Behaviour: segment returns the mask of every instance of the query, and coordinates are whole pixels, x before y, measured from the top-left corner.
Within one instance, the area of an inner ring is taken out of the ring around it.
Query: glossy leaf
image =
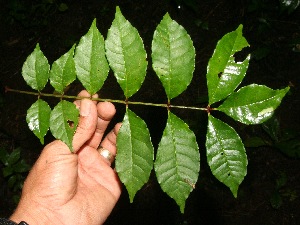
[[[57,92],[63,94],[65,88],[70,84],[76,79],[75,65],[73,57],[75,46],[74,44],[73,46],[69,51],[54,62],[50,71],[50,82]]]
[[[46,134],[49,128],[49,121],[50,117],[51,109],[47,102],[41,99],[38,99],[35,103],[34,102],[28,110],[27,109],[27,113],[26,120],[29,128],[40,140],[41,144],[44,144],[44,137]]]
[[[183,121],[175,115],[169,112],[166,128],[165,129],[157,151],[156,159],[154,165],[155,170],[158,181],[163,191],[167,193],[170,197],[174,199],[179,206],[182,213],[184,212],[185,202],[193,188],[194,188],[198,178],[200,167],[200,157],[195,135]]]
[[[242,81],[246,73],[250,59],[250,55],[242,62],[235,62],[234,53],[241,51],[245,47],[249,46],[246,40],[242,34],[242,24],[236,30],[227,34],[218,42],[215,50],[212,57],[209,61],[207,68],[207,81],[209,100],[209,105],[224,99],[233,92]]]
[[[60,140],[64,142],[69,148],[72,152],[73,151],[72,140],[78,124],[78,120],[79,112],[75,105],[75,104],[72,103],[64,100],[62,100],[55,106],[50,115],[50,129],[52,134],[55,138]]]
[[[211,170],[214,176],[221,182],[228,186],[235,197],[237,197],[237,193],[239,185],[240,185],[247,173],[247,158],[244,146],[240,138],[234,129],[227,124],[216,118],[209,114],[206,141],[207,160]]]
[[[105,43],[106,53],[107,58],[117,80],[123,91],[126,98],[128,98],[137,92],[140,88],[144,80],[146,74],[147,64],[146,57],[146,52],[144,48],[143,42],[138,32],[122,14],[119,8],[117,6],[115,17],[109,30],[107,36]]]
[[[133,112],[127,108],[122,124],[117,137],[117,147],[118,151],[115,162],[116,170],[120,179],[125,185],[127,189],[129,194],[130,200],[132,202],[137,191],[148,181],[153,165],[154,150],[150,139],[150,135],[147,126],[145,122]]]
[[[107,77],[109,68],[105,55],[104,43],[104,39],[99,31],[96,26],[96,20],[95,18],[88,32],[81,38],[79,43],[76,49],[74,57],[75,65],[77,76],[80,81],[86,89],[90,94],[95,94],[102,86]]]
[[[176,21],[172,20],[168,13],[167,13],[162,20],[155,30],[152,45],[152,54],[153,68],[163,85],[167,95],[168,99],[174,98],[180,94],[185,90],[190,83],[192,78],[195,65],[195,51],[192,40],[184,28],[177,23]]]
[[[33,89],[40,91],[43,89],[48,81],[49,73],[50,66],[47,59],[44,55],[40,48],[39,44],[37,44],[34,50],[27,58],[23,65],[22,70],[22,75],[27,84]]]
[[[289,87],[279,90],[274,90],[262,85],[253,84],[241,88],[226,99],[222,105],[218,109],[234,119],[245,124],[257,124],[262,123],[268,119],[274,114],[274,110],[278,107],[281,102],[283,98],[289,90]]]

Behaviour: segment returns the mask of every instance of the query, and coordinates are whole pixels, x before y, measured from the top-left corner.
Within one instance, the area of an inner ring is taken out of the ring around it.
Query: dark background
[[[205,77],[207,64],[219,39],[227,33],[236,29],[240,23],[244,25],[244,34],[251,47],[245,50],[252,53],[249,69],[242,85],[253,83],[263,84],[275,89],[291,86],[291,91],[276,112],[282,130],[292,130],[299,132],[300,117],[299,100],[300,54],[296,44],[300,44],[300,8],[290,13],[281,9],[278,1],[256,0],[209,0],[198,1],[194,0],[178,1],[173,0],[133,1],[104,1],[100,0],[74,1],[64,1],[69,8],[65,11],[60,11],[60,1],[46,2],[34,0],[26,1],[15,0],[7,1],[1,0],[0,5],[1,18],[0,25],[0,79],[2,91],[1,95],[2,103],[0,113],[0,146],[10,151],[19,146],[22,148],[22,157],[32,166],[43,147],[38,140],[29,130],[26,123],[26,111],[37,97],[4,91],[5,86],[22,90],[30,90],[21,76],[22,65],[37,43],[40,43],[41,49],[51,63],[63,54],[87,32],[94,18],[97,18],[97,27],[105,38],[114,16],[116,6],[120,6],[122,13],[138,30],[143,40],[148,55],[149,69],[145,82],[139,92],[131,99],[145,102],[166,103],[164,89],[151,69],[151,43],[154,30],[166,12],[187,30],[193,40],[196,51],[196,66],[193,81],[186,91],[172,102],[173,104],[201,106],[207,94],[206,81]],[[174,110],[174,113],[188,123],[197,136],[201,154],[201,169],[198,183],[186,203],[185,213],[181,214],[175,201],[162,192],[153,173],[148,183],[137,193],[131,205],[125,187],[120,200],[106,224],[155,224],[159,225],[172,224],[286,224],[300,224],[300,168],[299,159],[287,156],[274,147],[247,148],[248,161],[248,174],[240,187],[237,200],[233,197],[229,190],[212,176],[206,162],[204,143],[206,124],[206,113],[187,110]],[[135,106],[131,109],[145,120],[150,130],[154,147],[158,145],[166,120],[166,110],[153,107]],[[4,178],[0,176],[0,216],[8,218],[15,206],[11,199],[12,194],[8,187]],[[104,98],[123,99],[123,94],[111,72],[99,95]],[[243,140],[255,135],[265,136],[260,126],[244,126],[228,120],[241,136]],[[75,95],[83,88],[79,82],[74,82],[66,93]],[[279,194],[282,201],[279,207],[272,206],[270,202],[275,192]],[[124,114],[124,105],[116,105],[118,112],[114,122],[121,121]],[[283,173],[287,179],[286,184],[277,191],[276,184]],[[45,98],[51,106],[56,105],[57,99]],[[52,140],[51,135],[46,135],[46,144]],[[45,91],[52,92],[52,87],[46,86]]]

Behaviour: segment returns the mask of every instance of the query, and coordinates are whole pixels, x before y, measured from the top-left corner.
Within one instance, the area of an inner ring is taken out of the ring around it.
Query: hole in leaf
[[[241,51],[237,52],[233,55],[235,63],[242,62],[243,62],[250,53],[250,48],[248,47],[244,48]]]
[[[228,173],[228,176],[230,176],[230,173]]]
[[[74,128],[74,121],[68,120],[67,121],[67,122],[70,128]]]
[[[218,73],[218,76],[220,79],[223,74],[223,72],[219,72],[221,73]]]

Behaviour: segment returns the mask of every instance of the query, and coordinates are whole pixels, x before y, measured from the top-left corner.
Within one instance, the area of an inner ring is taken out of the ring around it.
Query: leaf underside
[[[173,198],[179,206],[182,213],[184,212],[185,202],[193,188],[194,188],[198,178],[200,167],[200,157],[195,135],[182,120],[170,112],[169,113],[166,127],[165,129],[157,151],[157,154],[154,166],[157,178],[163,191]]]

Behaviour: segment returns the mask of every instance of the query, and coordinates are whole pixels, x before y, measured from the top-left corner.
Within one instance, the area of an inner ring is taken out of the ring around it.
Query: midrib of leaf
[[[239,107],[246,107],[251,106],[257,104],[263,103],[273,99],[276,99],[278,96],[278,92],[277,94],[268,98],[258,101],[257,101],[250,103],[243,104],[236,106]],[[233,108],[235,107],[231,107],[229,108]]]
[[[176,150],[177,143],[174,137],[175,136],[173,126],[172,124],[172,130],[171,128],[172,136],[172,143],[175,143],[173,144],[174,148],[175,160],[176,165],[175,169],[176,173],[176,177],[177,179],[175,180],[179,181],[181,178],[179,175],[179,170],[178,172],[179,167],[178,163],[177,148]],[[173,125],[173,122],[172,123]]]
[[[234,53],[235,46],[237,45],[237,41],[236,41],[238,37],[238,34],[236,35],[235,36],[234,44],[232,45],[230,53],[226,61],[225,68],[224,66],[223,73],[224,71],[224,70],[227,66],[228,65],[228,61],[229,61],[233,54],[231,53]],[[222,77],[220,78],[219,78],[217,87],[216,88],[214,92],[215,95],[216,90],[218,90],[221,84],[222,87],[220,80],[221,82]]]
[[[96,44],[97,40],[101,38],[99,34],[100,33],[97,33],[96,29],[93,29],[93,32],[92,45],[90,45],[90,47],[89,52],[92,53],[93,51],[93,49],[97,49],[96,46],[97,48]],[[94,55],[93,53],[91,60],[92,58],[91,65],[92,65],[94,65],[93,63],[94,59]],[[93,81],[93,79],[94,78],[90,77],[92,79],[89,79],[89,80],[90,86]],[[90,71],[94,71],[93,70],[92,66],[90,67]],[[96,25],[95,26],[96,28]]]
[[[168,60],[169,62],[168,62],[170,66],[169,69],[169,73],[170,79],[168,81],[168,93],[170,93],[171,89],[171,81],[172,77],[171,79],[172,73],[172,64],[170,62],[171,62],[170,58],[171,60],[171,41],[170,32],[167,32],[168,40],[169,47],[168,52]],[[170,30],[169,27],[168,25],[168,30]]]
[[[124,50],[123,37],[124,37],[122,31],[121,33],[122,29],[122,23],[121,19],[123,18],[119,18],[123,15],[119,16],[117,21],[118,23],[118,30],[120,34],[120,41],[122,53],[123,57],[124,67],[126,87],[126,91],[125,96],[128,96],[128,78],[127,69],[127,65],[126,61],[128,61],[124,58],[126,57]],[[127,24],[125,20],[124,26],[128,25]]]
[[[213,126],[214,131],[214,135],[216,136],[219,141],[220,144],[222,148],[223,158],[225,158],[226,164],[226,168],[229,170],[230,174],[231,175],[232,175],[231,171],[232,171],[229,166],[228,159],[228,158],[225,151],[224,152],[225,146],[224,148],[222,137],[221,139],[216,131],[215,126]]]

